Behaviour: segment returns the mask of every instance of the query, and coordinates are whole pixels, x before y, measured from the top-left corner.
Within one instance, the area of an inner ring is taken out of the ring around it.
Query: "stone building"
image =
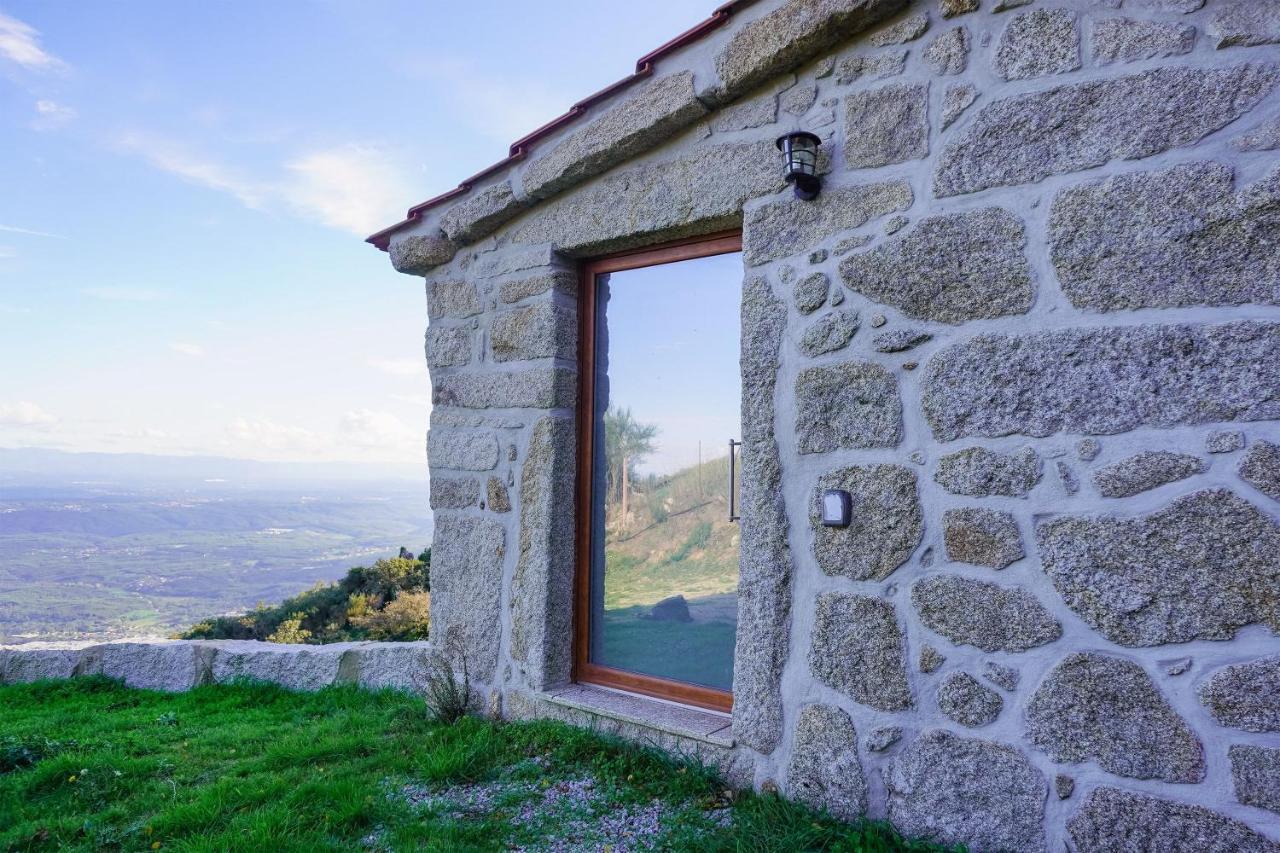
[[[1280,850],[1280,83],[1280,3],[1269,0],[739,0],[638,63],[636,73],[512,146],[510,157],[372,238],[401,272],[426,279],[433,400],[429,448],[434,513],[433,644],[464,660],[489,710],[507,717],[554,716],[701,753],[743,784],[776,789],[844,816],[888,817],[904,834],[989,850]],[[589,593],[597,451],[601,360],[599,292],[611,270],[735,252],[733,315],[741,321],[740,554],[730,713],[711,690],[619,675],[580,634],[595,612]],[[776,140],[797,130],[818,136],[818,197],[802,198],[787,186]],[[821,504],[827,493],[850,496],[850,522],[824,525]]]

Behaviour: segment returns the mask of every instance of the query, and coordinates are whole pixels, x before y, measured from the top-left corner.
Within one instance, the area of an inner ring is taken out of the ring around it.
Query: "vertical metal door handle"
[[[735,449],[742,446],[741,442],[730,438],[729,443],[728,475],[729,479],[728,516],[729,522],[736,522],[741,518],[736,512],[736,484],[735,479],[736,457]]]

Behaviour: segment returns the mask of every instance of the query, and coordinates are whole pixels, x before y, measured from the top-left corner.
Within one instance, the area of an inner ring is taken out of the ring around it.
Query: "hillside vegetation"
[[[310,589],[275,606],[260,604],[253,610],[241,615],[217,617],[198,623],[179,636],[184,639],[234,639],[316,644],[361,640],[406,641],[427,639],[429,629],[430,583],[430,548],[415,559],[404,557],[377,560],[370,568],[358,567],[350,569],[344,578],[334,583],[318,583]]]

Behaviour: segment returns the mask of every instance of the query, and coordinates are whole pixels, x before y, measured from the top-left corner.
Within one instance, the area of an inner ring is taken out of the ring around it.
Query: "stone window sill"
[[[729,714],[702,709],[592,685],[575,684],[540,695],[544,701],[601,717],[647,728],[725,748],[731,748],[734,744],[731,731],[732,720]]]

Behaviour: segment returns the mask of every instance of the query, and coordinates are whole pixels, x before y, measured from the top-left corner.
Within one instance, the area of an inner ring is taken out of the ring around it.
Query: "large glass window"
[[[579,653],[579,679],[727,709],[732,682],[737,603],[739,529],[733,515],[736,442],[740,434],[740,312],[742,271],[737,237],[589,264],[585,274],[587,322],[584,408],[589,408],[589,480],[583,484],[590,510],[579,601],[587,604]]]

